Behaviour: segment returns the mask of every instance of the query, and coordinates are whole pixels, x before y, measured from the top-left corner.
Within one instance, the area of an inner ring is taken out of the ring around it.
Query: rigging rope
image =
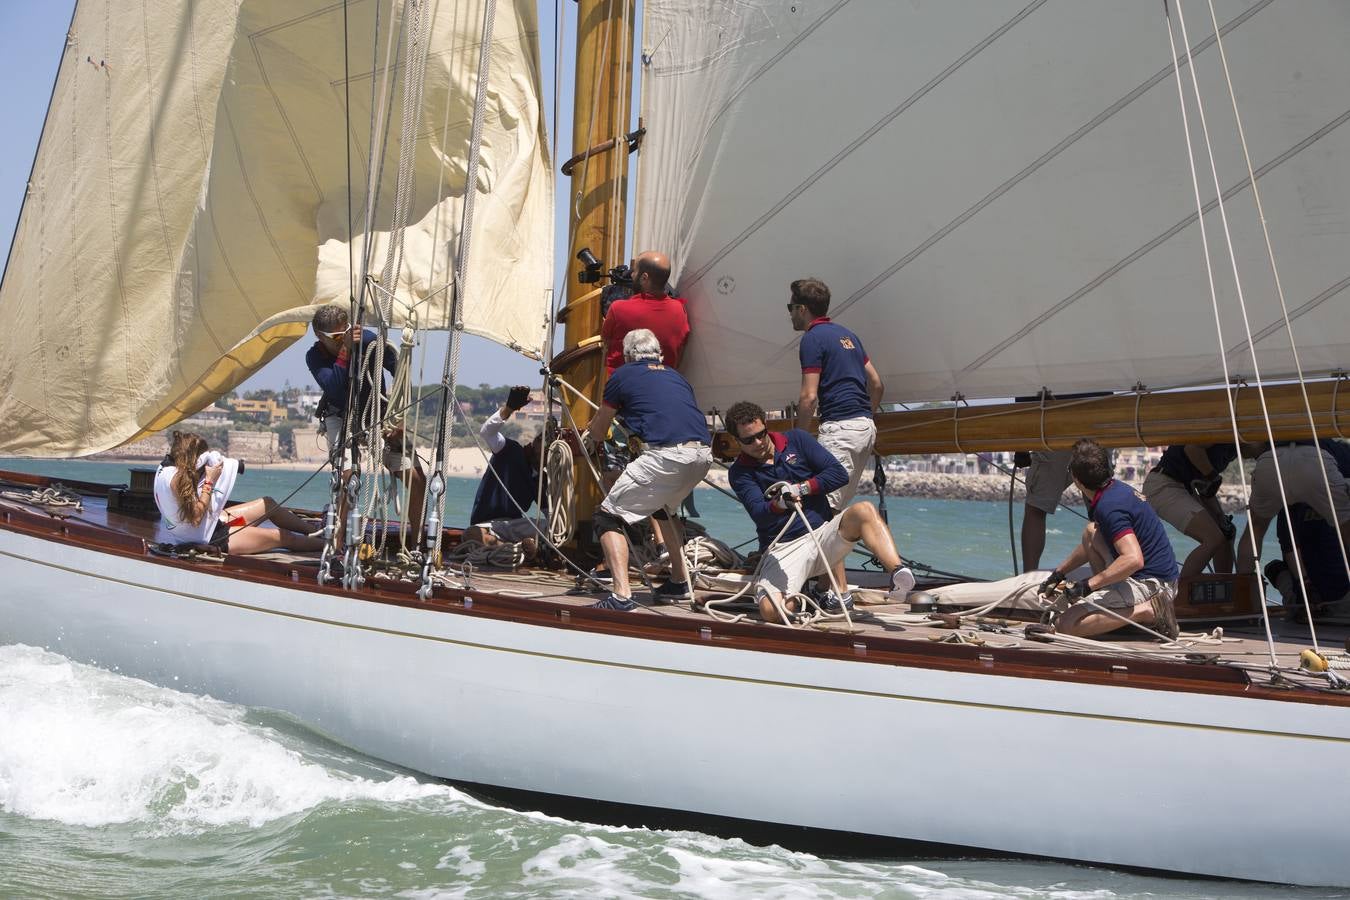
[[[1241,311],[1251,357],[1258,396],[1275,469],[1282,507],[1288,516],[1288,502],[1274,438],[1261,375],[1226,213],[1222,190],[1204,113],[1204,107],[1182,9],[1177,5],[1177,17],[1197,110],[1216,193],[1217,207],[1227,243],[1238,304]],[[1199,226],[1218,340],[1218,351],[1223,370],[1235,446],[1242,446],[1222,333],[1221,319],[1204,218],[1204,206],[1201,198],[1184,92],[1168,0],[1164,7],[1177,82]],[[1257,582],[1271,665],[1277,664],[1273,633],[1270,626],[1264,581],[1258,576]],[[1257,546],[1255,532],[1249,520],[1247,531],[1254,559],[1259,560],[1261,547]],[[1239,475],[1244,499],[1250,504],[1250,493],[1244,469],[1239,466]],[[1309,624],[1315,649],[1317,640],[1309,612]],[[1295,557],[1298,562],[1298,550],[1295,544]]]
[[[1286,300],[1281,282],[1270,235],[1238,106],[1213,0],[1209,0],[1209,7],[1215,30],[1215,41],[1221,62],[1247,171],[1258,220],[1261,226],[1272,277],[1292,355],[1305,410],[1313,440],[1318,441],[1317,427],[1308,394],[1305,376],[1293,331]],[[1346,577],[1350,581],[1350,559],[1347,555],[1341,522],[1333,514],[1331,523],[1336,533]],[[1318,453],[1317,458],[1329,508],[1334,510],[1335,506],[1324,454]],[[1333,424],[1335,410],[1333,391]],[[1309,623],[1311,628],[1311,611],[1309,611]]]
[[[442,375],[442,401],[441,426],[436,448],[436,471],[428,491],[424,538],[429,546],[423,571],[422,590],[429,594],[431,590],[431,560],[440,554],[442,539],[440,522],[443,511],[444,485],[447,474],[447,457],[445,451],[452,434],[457,401],[457,380],[460,361],[467,263],[472,244],[475,201],[487,96],[496,5],[495,0],[485,0],[479,50],[479,58],[458,246],[456,251],[452,289],[449,344]]]

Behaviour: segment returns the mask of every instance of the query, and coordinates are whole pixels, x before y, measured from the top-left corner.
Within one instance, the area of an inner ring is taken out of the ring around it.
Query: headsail
[[[695,326],[685,368],[704,404],[722,406],[744,395],[770,404],[797,398],[796,344],[784,308],[790,279],[818,275],[833,288],[833,315],[861,335],[895,400],[1000,397],[1055,390],[1154,388],[1222,381],[1222,370],[1162,4],[1026,0],[980,4],[647,0],[643,116],[648,132],[640,160],[637,245],[670,251]],[[1350,360],[1350,83],[1350,11],[1344,4],[1227,0],[1217,10],[1304,369],[1325,374]],[[1264,376],[1294,371],[1205,3],[1184,4]],[[1253,374],[1202,145],[1196,144],[1227,347],[1234,373]]]
[[[0,297],[6,336],[0,352],[0,454],[77,455],[106,448],[168,426],[236,385],[306,331],[311,303],[348,300],[352,259],[359,274],[366,231],[371,235],[372,274],[380,275],[395,198],[403,78],[409,69],[397,31],[415,0],[275,3],[262,0],[155,1],[129,13],[108,0],[82,0],[75,15]],[[531,354],[542,354],[552,262],[552,185],[542,110],[534,1],[498,2],[469,273],[464,297],[464,329]],[[445,327],[467,159],[483,10],[476,0],[422,0],[431,14],[410,208],[391,324],[403,324],[414,307],[420,327]],[[394,124],[375,132],[376,145],[386,141],[377,205],[368,230],[362,203],[371,160],[372,119]]]

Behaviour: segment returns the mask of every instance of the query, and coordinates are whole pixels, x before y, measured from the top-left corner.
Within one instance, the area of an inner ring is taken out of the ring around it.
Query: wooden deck
[[[1023,622],[991,616],[953,626],[933,619],[915,620],[904,603],[861,602],[848,622],[837,620],[792,629],[764,624],[749,603],[740,608],[746,615],[736,623],[723,622],[688,604],[655,606],[638,580],[633,597],[645,608],[629,614],[588,609],[604,592],[580,588],[576,574],[535,568],[512,571],[476,569],[467,574],[448,571],[435,597],[425,603],[416,599],[412,580],[373,576],[361,595],[373,601],[538,620],[543,623],[680,641],[715,640],[749,648],[806,655],[861,656],[871,661],[926,659],[943,668],[989,669],[995,662],[1002,673],[1046,678],[1051,666],[1061,676],[1071,662],[1075,674],[1089,680],[1127,681],[1134,686],[1156,686],[1149,679],[1181,677],[1184,689],[1231,691],[1260,681],[1268,692],[1299,685],[1316,689],[1289,693],[1350,703],[1344,692],[1327,692],[1324,680],[1297,673],[1300,653],[1314,645],[1308,625],[1284,620],[1282,607],[1270,607],[1276,662],[1286,672],[1283,685],[1269,679],[1270,653],[1261,621],[1214,624],[1183,623],[1180,644],[1168,647],[1141,632],[1124,630],[1099,641],[1047,642],[1026,637]],[[153,559],[164,565],[211,567],[226,576],[327,592],[341,588],[317,586],[318,555],[282,552],[217,560],[170,559],[150,553],[150,545],[165,539],[155,518],[122,514],[108,509],[106,486],[63,482],[81,493],[81,509],[55,508],[0,494],[0,526],[40,533],[48,530],[66,542]],[[1317,623],[1318,644],[1325,655],[1345,661],[1350,622]],[[2,474],[0,490],[22,493],[49,486],[43,477]],[[879,572],[850,572],[864,599],[882,600]],[[699,591],[698,601],[716,600],[725,594]],[[458,529],[445,533],[448,544],[459,541]]]

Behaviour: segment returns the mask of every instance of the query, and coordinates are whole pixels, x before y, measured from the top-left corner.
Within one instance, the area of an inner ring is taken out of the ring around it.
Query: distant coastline
[[[1006,503],[1008,499],[1009,477],[1005,474],[960,474],[901,472],[887,474],[886,494],[890,496]],[[485,471],[484,457],[478,448],[452,448],[447,451],[447,472],[454,477],[481,478]],[[320,464],[283,461],[270,463],[248,463],[251,469],[308,472],[318,469]],[[1232,514],[1242,509],[1239,486],[1224,485],[1219,498],[1225,511]],[[156,465],[159,459],[120,457],[100,455],[91,458],[108,462],[124,462],[129,465]],[[728,487],[726,469],[715,465],[708,475],[709,481],[722,488]],[[1022,503],[1025,496],[1024,484],[1025,470],[1021,470],[1012,496],[1015,503]],[[1076,489],[1070,486],[1060,502],[1080,507],[1084,505]],[[874,494],[875,490],[869,477],[860,485],[860,494]],[[1135,481],[1130,484],[1138,491],[1143,483]]]

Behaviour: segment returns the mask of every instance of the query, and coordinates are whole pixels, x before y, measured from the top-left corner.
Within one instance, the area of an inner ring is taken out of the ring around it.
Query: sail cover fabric
[[[1040,390],[1159,388],[1221,381],[1220,346],[1237,375],[1253,375],[1195,103],[1188,103],[1220,301],[1222,344],[1212,309],[1163,4],[1092,0],[864,2],[860,0],[646,0],[642,114],[648,132],[640,154],[636,244],[671,253],[675,283],[688,300],[693,332],[683,367],[705,408],[749,398],[773,407],[798,397],[797,342],[784,309],[792,279],[816,275],[832,288],[834,317],[859,334],[887,385],[887,400],[1010,397]],[[1326,374],[1350,361],[1350,3],[1220,0],[1217,12],[1302,363],[1309,373]],[[1183,6],[1263,376],[1285,376],[1294,371],[1206,4],[1187,0]]]
[[[304,334],[315,303],[346,302],[370,231],[372,275],[382,274],[393,219],[407,61],[402,33],[414,0],[346,3],[348,53],[344,61],[344,3],[329,0],[149,1],[129,7],[106,0],[81,0],[73,21],[0,295],[0,314],[6,326],[0,353],[0,453],[51,456],[79,455],[121,444],[167,426],[215,400]],[[465,330],[535,355],[542,354],[552,265],[552,185],[542,111],[535,0],[498,0],[471,246],[463,293]],[[404,325],[413,309],[419,326],[446,328],[455,249],[459,236],[484,12],[479,0],[425,0],[427,61],[413,164],[414,179],[391,325]],[[381,95],[391,97],[374,145],[385,143],[377,206],[369,224],[363,206],[371,164],[372,109]]]

